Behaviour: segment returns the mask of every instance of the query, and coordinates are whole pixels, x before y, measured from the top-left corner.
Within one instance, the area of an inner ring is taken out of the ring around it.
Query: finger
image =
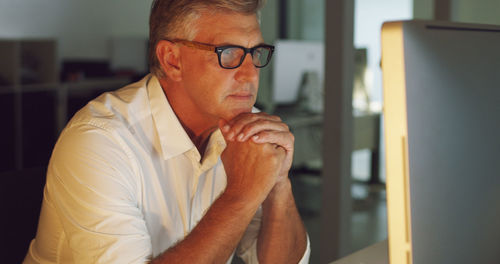
[[[222,133],[225,134],[230,130],[230,126],[228,122],[226,120],[222,119],[220,119],[218,123],[218,125]]]
[[[275,148],[280,154],[285,155],[286,155],[287,151],[286,149],[281,146],[277,144],[272,144],[276,147]]]
[[[231,120],[228,121],[228,126],[229,124],[230,128],[227,133],[227,137],[231,140],[235,140],[236,136],[240,133],[241,129],[247,124],[253,122],[257,120],[263,117],[261,117],[257,114],[249,113],[242,113],[237,116]]]
[[[271,121],[280,122],[281,120],[279,117],[270,115],[262,112],[260,113],[244,113],[239,115],[227,123],[231,126],[230,130],[227,134],[229,139],[234,140],[235,137],[239,135],[244,127],[259,120],[267,120]]]
[[[294,149],[294,137],[292,133],[288,132],[264,131],[252,137],[253,141],[258,144],[263,144],[265,145],[270,144],[275,145],[276,150],[279,151],[279,155],[283,162],[279,174],[286,178],[291,167],[293,161]]]
[[[262,131],[257,134],[252,136],[251,138],[253,142],[262,144],[263,143],[268,143],[275,144],[283,148],[288,152],[292,152],[294,147],[294,138],[293,134],[289,132],[277,131]]]
[[[271,115],[267,113],[263,112],[251,113],[253,112],[244,112],[246,113],[241,113],[232,119],[227,122],[231,124],[239,122],[243,119],[245,119],[249,117],[266,118],[268,118],[278,120],[282,120],[277,116]]]
[[[283,122],[266,119],[259,119],[255,121],[247,124],[242,128],[241,128],[240,132],[236,137],[238,141],[242,142],[247,140],[251,137],[263,131],[289,132],[289,127]]]

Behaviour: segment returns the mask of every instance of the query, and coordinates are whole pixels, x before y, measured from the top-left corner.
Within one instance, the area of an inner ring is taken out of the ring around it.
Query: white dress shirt
[[[47,173],[47,179],[36,238],[31,243],[24,263],[146,263],[185,237],[196,225],[210,206],[226,187],[226,176],[220,157],[226,142],[218,129],[210,137],[203,160],[199,152],[186,133],[170,106],[156,77],[149,75],[142,80],[114,92],[104,94],[89,103],[73,117],[61,134],[52,154]],[[260,208],[249,226],[236,252],[247,263],[257,263],[256,243],[260,226],[261,212]],[[310,249],[309,242],[301,263],[308,263]]]

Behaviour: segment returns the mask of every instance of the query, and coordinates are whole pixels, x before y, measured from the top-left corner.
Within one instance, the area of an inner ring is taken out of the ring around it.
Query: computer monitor
[[[500,27],[457,23],[424,21],[385,22],[382,31],[382,58],[386,154],[389,258],[391,264],[500,263],[500,31]]]
[[[298,98],[302,81],[304,77],[304,74],[312,72],[316,74],[318,78],[319,89],[322,89],[322,85],[324,80],[324,46],[323,42],[291,40],[279,40],[275,42],[275,47],[273,74],[273,102],[277,104],[292,104],[296,102]]]

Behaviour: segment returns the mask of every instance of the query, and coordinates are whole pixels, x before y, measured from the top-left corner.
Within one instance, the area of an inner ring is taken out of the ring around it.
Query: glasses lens
[[[255,49],[253,55],[253,61],[254,65],[258,67],[262,67],[266,66],[269,61],[271,50],[270,48],[266,47],[259,47]]]
[[[240,48],[236,47],[229,47],[224,49],[221,53],[220,58],[222,66],[225,67],[231,68],[236,67],[240,64],[241,59],[244,54],[244,50]]]

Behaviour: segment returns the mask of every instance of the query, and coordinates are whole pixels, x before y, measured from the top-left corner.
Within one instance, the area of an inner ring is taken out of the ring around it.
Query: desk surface
[[[329,264],[389,264],[388,255],[388,247],[387,240],[384,240],[354,253]]]

